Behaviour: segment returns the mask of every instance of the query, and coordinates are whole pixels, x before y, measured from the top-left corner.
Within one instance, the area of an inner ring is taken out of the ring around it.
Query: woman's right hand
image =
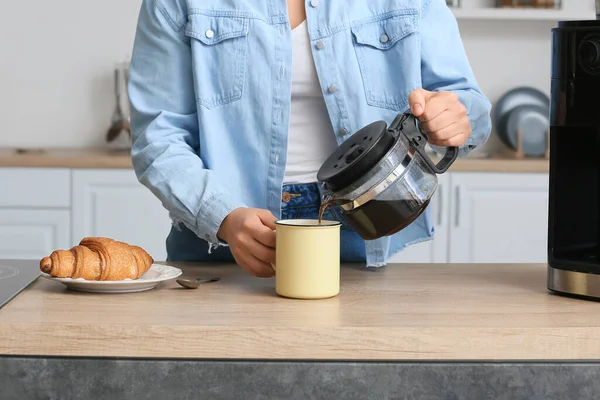
[[[267,278],[274,276],[274,271],[270,264],[275,262],[275,248],[276,236],[274,231],[277,218],[268,210],[249,208],[237,208],[225,218],[217,234],[219,238],[228,244],[235,260],[240,266],[254,276]]]

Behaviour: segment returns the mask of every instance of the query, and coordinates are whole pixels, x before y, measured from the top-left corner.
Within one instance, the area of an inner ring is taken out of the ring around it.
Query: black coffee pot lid
[[[341,190],[354,182],[367,173],[382,160],[395,143],[396,137],[391,130],[387,130],[387,125],[385,121],[376,121],[362,128],[345,141],[328,157],[319,170],[317,176],[318,181],[326,184],[328,190],[335,192]]]

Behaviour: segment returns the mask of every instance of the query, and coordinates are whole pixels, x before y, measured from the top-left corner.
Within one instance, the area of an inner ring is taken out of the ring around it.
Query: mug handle
[[[275,262],[269,262],[269,264],[274,271],[276,272],[276,266]],[[276,229],[271,230],[274,232],[276,232]]]

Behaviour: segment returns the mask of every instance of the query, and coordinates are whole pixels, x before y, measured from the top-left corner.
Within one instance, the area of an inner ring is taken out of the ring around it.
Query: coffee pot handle
[[[445,173],[458,157],[459,149],[458,147],[446,147],[446,151],[442,159],[436,164],[431,159],[425,150],[425,147],[427,143],[427,135],[419,128],[417,119],[411,112],[406,112],[406,113],[398,115],[391,124],[389,129],[393,130],[397,134],[404,134],[409,140],[411,144],[422,157],[431,169],[431,170],[437,174]]]

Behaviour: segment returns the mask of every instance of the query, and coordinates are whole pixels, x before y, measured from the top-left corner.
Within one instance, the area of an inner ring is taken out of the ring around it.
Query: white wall
[[[1,7],[0,19],[0,146],[43,147],[79,147],[102,144],[114,108],[113,71],[114,64],[123,60],[130,52],[140,0],[127,1],[117,0],[86,1],[77,0],[30,1],[11,1]]]
[[[102,145],[114,106],[112,76],[113,65],[123,60],[130,52],[140,0],[134,1],[107,0],[101,1],[56,0],[51,2],[37,2],[32,12],[30,2],[10,2],[0,14],[0,137],[0,147],[78,147]],[[483,21],[461,20],[460,25],[466,48],[480,84],[493,103],[504,91],[520,85],[530,85],[548,93],[550,74],[550,29],[556,24],[550,21]],[[488,148],[493,148],[497,140],[492,140]]]

